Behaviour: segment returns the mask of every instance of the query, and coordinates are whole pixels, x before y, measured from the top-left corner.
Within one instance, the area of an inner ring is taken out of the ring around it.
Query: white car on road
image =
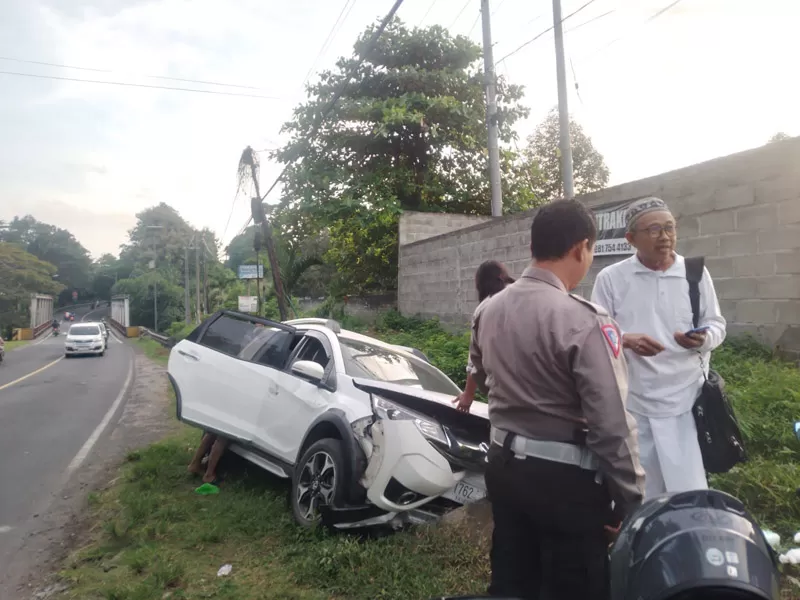
[[[104,355],[107,346],[106,339],[102,326],[98,323],[76,323],[71,325],[65,339],[65,357],[91,354],[100,356]]]
[[[485,496],[483,473],[489,441],[487,406],[476,402],[472,414],[459,413],[450,402],[461,391],[456,384],[427,361],[421,353],[340,328],[334,320],[304,319],[278,323],[227,310],[213,315],[170,351],[168,375],[176,393],[178,419],[231,439],[231,450],[274,474],[292,480],[290,500],[294,517],[299,524],[312,525],[320,518],[338,528],[414,520],[430,516],[434,500],[448,507],[479,500]]]

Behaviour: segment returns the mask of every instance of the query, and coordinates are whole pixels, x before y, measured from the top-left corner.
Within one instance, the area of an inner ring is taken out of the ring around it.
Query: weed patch
[[[147,357],[160,364],[166,366],[169,358],[169,354],[170,350],[150,338],[141,337],[134,340],[134,343],[138,345],[144,352]]]

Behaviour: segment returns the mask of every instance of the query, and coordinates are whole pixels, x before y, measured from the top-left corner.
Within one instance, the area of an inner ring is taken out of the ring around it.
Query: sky
[[[246,145],[265,151],[282,144],[281,126],[305,97],[304,81],[350,52],[358,34],[389,11],[394,0],[100,0],[3,0],[0,46],[0,220],[26,214],[71,231],[95,257],[108,251],[116,255],[139,211],[163,201],[175,207],[194,227],[210,227],[226,243],[242,228],[250,213],[246,193],[236,197],[238,159]],[[800,2],[792,0],[683,0],[656,18],[651,17],[675,0],[593,0],[564,23],[570,112],[606,159],[615,185],[761,145],[779,131],[800,136],[800,80],[793,74],[800,51]],[[522,142],[557,102],[554,38],[549,32],[505,60],[500,59],[553,24],[550,0],[490,0],[496,72],[525,87],[530,117],[516,127]],[[480,0],[405,0],[397,15],[411,26],[437,24],[481,42]],[[60,80],[53,77],[208,90],[229,95]],[[281,170],[262,152],[262,188],[268,187]],[[564,17],[586,4],[588,0],[562,0]],[[328,45],[324,44],[344,6],[346,16]],[[178,81],[164,77],[228,84],[215,85]],[[58,67],[19,61],[54,63],[83,69]]]

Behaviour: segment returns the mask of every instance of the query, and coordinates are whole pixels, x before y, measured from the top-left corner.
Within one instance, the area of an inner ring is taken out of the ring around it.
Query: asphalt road
[[[64,334],[69,327],[65,324],[59,337],[50,336],[8,352],[0,370],[0,582],[4,577],[4,567],[24,543],[27,533],[35,526],[37,517],[44,512],[91,453],[97,440],[121,405],[133,371],[133,351],[112,332],[106,356],[64,358]],[[109,312],[106,306],[96,310],[76,309],[76,322],[98,320]]]

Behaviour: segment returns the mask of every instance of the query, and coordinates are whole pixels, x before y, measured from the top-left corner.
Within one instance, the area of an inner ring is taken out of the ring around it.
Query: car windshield
[[[69,331],[69,336],[95,336],[100,334],[99,326],[93,325],[77,325],[71,327]]]
[[[405,356],[397,352],[364,342],[340,337],[339,339],[344,361],[345,371],[349,376],[387,382],[445,394],[458,394],[461,390],[442,373],[423,361]]]

